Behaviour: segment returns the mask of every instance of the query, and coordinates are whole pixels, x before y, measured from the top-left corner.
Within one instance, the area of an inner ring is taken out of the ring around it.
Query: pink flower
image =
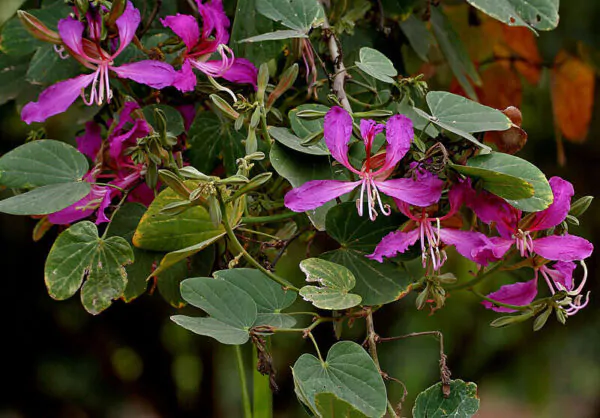
[[[450,228],[442,228],[441,222],[454,216],[462,204],[462,187],[454,187],[449,191],[450,210],[446,215],[439,217],[430,217],[425,208],[417,208],[416,213],[411,211],[407,203],[396,200],[399,210],[412,221],[407,226],[403,231],[392,232],[383,238],[373,253],[366,257],[382,262],[384,257],[390,258],[404,252],[419,240],[421,245],[423,267],[427,266],[427,259],[431,260],[433,270],[438,271],[444,263],[447,257],[442,245],[453,245],[461,255],[481,265],[487,265],[489,261],[498,260],[488,248],[493,244],[483,233],[472,231],[466,231]],[[434,176],[429,173],[421,173],[420,176]]]
[[[505,201],[487,192],[476,193],[471,188],[466,203],[477,215],[484,222],[489,224],[494,223],[501,237],[492,238],[494,252],[501,258],[514,244],[523,257],[531,256],[536,254],[549,260],[564,261],[582,260],[590,256],[593,251],[593,245],[583,238],[567,234],[563,235],[554,235],[533,239],[532,233],[549,229],[558,225],[564,221],[570,209],[570,204],[574,191],[571,183],[558,177],[553,177],[549,180],[554,196],[554,201],[547,209],[535,213],[529,218],[523,218],[521,212],[511,206]]]
[[[115,66],[114,61],[119,54],[129,45],[141,20],[139,11],[128,1],[126,11],[115,21],[119,32],[119,45],[114,53],[109,53],[100,47],[94,24],[94,19],[89,23],[93,25],[89,31],[91,40],[83,37],[85,27],[81,22],[71,17],[59,21],[58,30],[65,47],[74,58],[93,72],[60,82],[49,87],[40,94],[38,101],[29,103],[23,108],[21,116],[26,123],[37,122],[43,122],[49,117],[66,111],[81,94],[85,104],[90,105],[94,103],[101,105],[105,102],[110,102],[112,95],[109,73],[111,71],[121,78],[126,78],[159,89],[173,84],[177,74],[175,70],[167,63],[151,60],[147,60]],[[91,90],[89,96],[85,98],[84,89],[91,85]]]
[[[411,120],[403,115],[392,116],[385,125],[387,144],[385,160],[380,168],[375,168],[376,162],[371,155],[373,138],[385,129],[383,125],[371,120],[361,120],[360,128],[366,151],[366,159],[360,171],[355,168],[348,161],[348,144],[352,135],[352,117],[341,107],[332,107],[325,116],[324,129],[324,138],[332,157],[353,173],[359,176],[359,181],[318,180],[310,181],[287,193],[284,200],[286,206],[293,211],[300,212],[312,210],[361,186],[360,196],[357,202],[358,213],[362,216],[366,202],[370,219],[374,220],[377,215],[376,205],[384,215],[389,215],[391,211],[388,205],[384,205],[381,199],[380,192],[403,202],[419,206],[427,206],[439,200],[444,183],[435,176],[426,176],[417,181],[410,178],[387,179],[397,164],[409,150],[414,134]]]
[[[173,86],[183,92],[194,90],[197,80],[192,67],[211,77],[220,77],[235,83],[248,83],[257,88],[257,68],[249,61],[242,58],[235,58],[233,52],[227,45],[229,38],[228,30],[230,23],[224,11],[221,0],[211,0],[203,5],[202,0],[196,0],[203,24],[202,33],[194,16],[178,14],[173,16],[168,16],[161,20],[164,26],[169,28],[182,39],[186,46],[186,50],[183,55],[184,61]],[[208,60],[215,51],[221,55],[221,60]]]

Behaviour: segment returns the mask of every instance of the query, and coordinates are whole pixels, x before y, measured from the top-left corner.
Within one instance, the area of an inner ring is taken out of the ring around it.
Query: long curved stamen
[[[552,284],[554,281],[550,279],[545,266],[542,266],[539,270],[544,278],[551,293],[553,295],[556,293],[553,285]],[[537,275],[538,271],[536,268],[535,273],[537,277]]]
[[[86,99],[84,90],[82,90],[81,95],[82,98],[84,102],[87,106],[91,106],[93,103],[97,101],[97,96],[96,89],[99,77],[101,77],[101,67],[97,67],[94,78],[92,82],[89,99]]]
[[[369,218],[373,221],[377,218],[377,213],[374,206],[375,206],[374,199],[374,191],[372,188],[372,182],[368,178],[366,183],[367,189],[368,208],[369,212]]]
[[[362,217],[363,215],[363,211],[365,186],[366,180],[363,180],[361,185],[360,196],[358,200],[356,201],[357,205],[358,214]]]
[[[60,45],[54,45],[54,50],[59,56],[62,60],[68,59],[69,57],[69,55],[67,54],[65,49],[64,46]]]
[[[373,192],[375,196],[379,206],[380,210],[383,215],[388,216],[391,214],[391,209],[389,204],[383,204],[380,194],[373,180],[371,178],[371,183],[373,190]]]
[[[584,261],[585,260],[580,260],[580,264],[584,270],[584,274],[580,284],[579,285],[576,290],[573,291],[574,294],[580,294],[582,291],[585,284],[586,284],[588,273],[587,267]]]

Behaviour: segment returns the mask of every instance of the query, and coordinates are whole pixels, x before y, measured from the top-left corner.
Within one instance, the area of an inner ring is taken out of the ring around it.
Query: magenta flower
[[[421,245],[423,267],[427,267],[427,259],[431,260],[433,271],[439,271],[446,259],[446,253],[443,249],[443,245],[453,245],[461,255],[481,265],[486,265],[491,261],[497,260],[490,248],[492,243],[483,233],[472,231],[466,231],[450,228],[441,227],[441,222],[454,216],[462,204],[463,196],[461,187],[453,187],[449,193],[450,210],[446,215],[439,217],[430,217],[425,208],[417,208],[416,213],[411,211],[407,203],[395,200],[400,211],[411,220],[402,231],[391,232],[382,239],[373,253],[366,257],[383,263],[383,257],[392,258],[399,253],[403,253],[419,240]],[[420,176],[434,176],[429,173],[421,173]]]
[[[587,279],[587,269],[583,261],[580,261],[584,271],[584,276],[576,288],[573,277],[573,273],[576,267],[575,263],[559,261],[551,267],[544,265],[535,269],[535,278],[529,281],[502,286],[498,291],[489,294],[487,297],[498,302],[518,306],[525,306],[533,302],[538,292],[537,284],[538,280],[538,272],[543,276],[552,295],[555,295],[557,291],[566,291],[566,297],[562,301],[558,302],[567,316],[571,316],[575,314],[580,310],[586,307],[589,302],[589,290],[585,296],[585,300],[582,293]],[[517,311],[507,307],[498,306],[489,301],[485,301],[481,303],[487,308],[498,312],[504,312],[508,313]]]
[[[317,180],[310,181],[287,193],[284,200],[285,205],[294,212],[301,212],[314,209],[361,186],[360,196],[357,202],[358,214],[363,216],[365,200],[370,219],[374,220],[377,215],[376,204],[384,215],[389,215],[391,211],[389,205],[384,205],[381,199],[380,192],[403,202],[419,206],[427,206],[439,200],[444,183],[434,176],[427,176],[417,181],[410,178],[387,179],[397,164],[409,150],[414,134],[411,120],[403,115],[392,116],[385,125],[387,144],[385,159],[382,166],[377,169],[375,159],[371,155],[373,141],[376,135],[384,130],[384,125],[378,124],[371,120],[361,120],[360,129],[366,149],[366,159],[360,171],[354,168],[348,160],[348,144],[352,135],[352,117],[341,107],[334,107],[326,113],[324,124],[324,134],[325,142],[333,158],[359,177],[359,181]]]
[[[37,122],[43,122],[49,117],[66,111],[80,94],[84,102],[88,106],[94,103],[101,105],[105,102],[110,102],[112,95],[109,72],[114,72],[119,78],[126,78],[159,89],[173,84],[177,75],[176,71],[167,63],[151,60],[147,60],[115,66],[114,61],[117,57],[130,43],[141,20],[139,11],[129,1],[126,10],[115,22],[118,29],[119,44],[117,49],[112,53],[103,50],[95,37],[93,27],[90,31],[92,40],[83,38],[85,26],[81,22],[71,17],[59,21],[58,30],[65,47],[74,58],[93,72],[60,82],[49,87],[40,94],[38,101],[29,103],[23,108],[21,116],[26,123]],[[84,90],[91,85],[90,95],[86,98]]]
[[[183,54],[184,59],[181,70],[173,86],[184,92],[191,91],[195,88],[197,80],[192,67],[211,77],[220,77],[235,83],[247,83],[257,87],[257,68],[249,61],[242,58],[235,58],[233,52],[227,45],[229,38],[228,28],[231,24],[223,9],[222,0],[212,0],[203,5],[202,0],[196,0],[202,19],[202,33],[194,16],[178,14],[174,16],[168,16],[161,20],[164,26],[170,28],[176,35],[180,37],[186,46],[186,50]],[[221,60],[209,60],[210,56],[216,52],[221,56]]]
[[[522,213],[503,200],[486,192],[478,194],[471,190],[470,196],[466,201],[467,205],[472,209],[483,222],[495,224],[500,236],[492,239],[495,253],[501,257],[514,245],[523,257],[531,256],[536,254],[548,260],[565,261],[581,260],[590,256],[593,250],[593,245],[583,238],[567,234],[563,235],[554,235],[533,239],[532,234],[538,231],[543,231],[555,227],[564,221],[570,209],[570,204],[574,191],[571,183],[558,177],[553,177],[549,180],[554,196],[554,201],[547,209],[534,213],[532,217],[523,218]]]

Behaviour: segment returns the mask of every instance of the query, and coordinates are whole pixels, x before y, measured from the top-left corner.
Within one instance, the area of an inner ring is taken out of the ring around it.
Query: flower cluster
[[[575,261],[583,262],[593,251],[593,245],[583,238],[560,232],[559,225],[567,218],[574,190],[570,182],[554,176],[549,181],[554,197],[553,202],[546,210],[525,215],[503,199],[488,192],[474,190],[469,178],[460,178],[448,185],[447,204],[442,204],[442,193],[447,183],[415,162],[407,164],[406,177],[392,178],[398,164],[407,154],[414,136],[412,121],[404,115],[393,115],[385,125],[369,120],[360,120],[360,133],[364,142],[366,157],[360,170],[349,162],[348,151],[353,132],[353,119],[345,110],[335,106],[326,115],[324,125],[324,140],[333,158],[351,172],[350,176],[359,180],[314,180],[290,191],[285,197],[285,205],[295,212],[311,210],[361,187],[356,203],[359,215],[363,216],[365,209],[372,221],[378,214],[389,215],[392,209],[382,198],[381,194],[391,197],[397,209],[409,219],[400,229],[385,236],[368,258],[382,262],[387,258],[392,258],[420,242],[422,264],[430,276],[438,274],[447,258],[445,248],[453,245],[459,254],[481,266],[507,259],[513,247],[515,255],[530,260],[534,270],[534,277],[531,281],[503,286],[498,291],[488,295],[488,299],[502,304],[523,306],[531,303],[537,295],[538,275],[544,277],[552,295],[563,290],[568,297],[561,302],[567,315],[572,315],[587,304],[582,295],[587,273],[576,287],[574,280]],[[462,222],[458,213],[462,206],[468,206],[482,223],[490,226],[485,233],[473,229],[467,230],[461,229]],[[372,155],[374,138],[385,130],[387,143],[384,151]],[[513,312],[515,310],[486,301],[483,306],[499,312]],[[442,207],[448,207],[446,213],[440,212]]]

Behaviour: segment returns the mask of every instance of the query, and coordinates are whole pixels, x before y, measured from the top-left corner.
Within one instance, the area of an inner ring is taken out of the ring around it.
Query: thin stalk
[[[268,238],[272,240],[281,241],[281,238],[275,236],[270,234],[259,231],[238,227],[236,230],[242,232],[244,232]]]
[[[245,224],[264,223],[286,220],[298,215],[298,213],[294,212],[284,212],[284,213],[273,215],[257,217],[242,217],[241,222]]]
[[[112,223],[113,219],[116,214],[120,209],[125,202],[126,199],[128,195],[129,191],[125,191],[122,198],[121,199],[115,208],[113,212],[110,217],[105,229],[101,237],[102,239],[106,238],[107,234]]]
[[[261,112],[260,122],[261,124],[261,131],[263,138],[269,149],[270,149],[273,142],[273,140],[270,136],[269,132],[268,131],[268,126],[266,116],[266,112],[264,108],[263,108]]]
[[[253,414],[254,418],[272,418],[272,392],[269,385],[269,375],[263,375],[257,370],[258,362],[258,351],[256,345],[252,343],[253,351],[253,395]]]
[[[498,262],[493,266],[486,271],[485,272],[481,272],[473,279],[464,283],[457,284],[451,285],[444,287],[448,290],[459,290],[472,287],[476,285],[495,272],[502,266],[503,262]]]
[[[244,410],[244,418],[252,418],[252,411],[249,394],[248,392],[246,374],[243,361],[241,349],[241,345],[234,345],[235,349],[236,359],[240,379],[240,383],[242,392],[242,399]]]
[[[325,363],[322,356],[317,343],[312,333],[308,331],[307,336],[310,338],[313,343],[317,353],[319,360],[323,363]]]

